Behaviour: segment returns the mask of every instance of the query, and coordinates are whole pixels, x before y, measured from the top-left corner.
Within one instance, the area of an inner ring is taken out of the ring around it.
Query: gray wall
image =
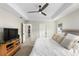
[[[21,23],[25,21],[22,19],[21,19],[10,12],[5,9],[4,9],[0,7],[0,28],[5,28],[3,27],[10,28],[18,28],[19,30],[19,36],[20,34],[21,35],[21,28]],[[21,40],[21,38],[22,37],[20,35],[20,38]]]
[[[63,25],[63,29],[70,29],[79,30],[79,10],[77,10],[72,13],[68,15],[57,20],[56,21],[56,25],[62,23]]]

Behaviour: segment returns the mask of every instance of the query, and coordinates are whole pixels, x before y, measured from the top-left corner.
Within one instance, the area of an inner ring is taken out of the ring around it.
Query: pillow
[[[59,44],[62,40],[63,40],[64,36],[57,34],[56,39]]]
[[[73,48],[73,52],[75,56],[76,54],[76,57],[79,53],[79,44],[78,41],[74,47]]]
[[[52,38],[54,40],[56,40],[56,33],[55,33]]]
[[[75,45],[75,44],[79,38],[79,36],[78,36],[71,34],[67,34],[67,35],[61,43],[61,45],[67,49],[70,49],[74,47]]]
[[[64,35],[59,33],[55,33],[53,36],[53,38],[56,42],[60,43],[64,38]]]
[[[58,40],[59,38],[59,43],[61,43],[67,34],[68,33],[63,32],[65,33],[57,33],[59,34],[57,38]]]

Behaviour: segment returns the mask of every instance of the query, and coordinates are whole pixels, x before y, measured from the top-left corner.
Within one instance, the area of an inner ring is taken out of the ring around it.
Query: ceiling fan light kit
[[[41,14],[41,12],[38,13]]]

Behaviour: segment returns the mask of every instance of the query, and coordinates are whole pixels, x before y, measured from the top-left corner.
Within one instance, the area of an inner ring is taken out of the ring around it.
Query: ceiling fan
[[[38,5],[39,9],[38,11],[30,11],[26,13],[40,13],[44,15],[44,16],[48,15],[42,11],[50,4],[47,3],[43,5],[43,8],[40,4],[39,7]]]

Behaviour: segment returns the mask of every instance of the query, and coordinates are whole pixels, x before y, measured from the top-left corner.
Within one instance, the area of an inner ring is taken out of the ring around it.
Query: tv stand
[[[18,39],[14,39],[11,41],[7,42],[3,44],[0,44],[0,56],[9,56],[14,55],[17,51],[18,50],[20,49],[20,41]]]

